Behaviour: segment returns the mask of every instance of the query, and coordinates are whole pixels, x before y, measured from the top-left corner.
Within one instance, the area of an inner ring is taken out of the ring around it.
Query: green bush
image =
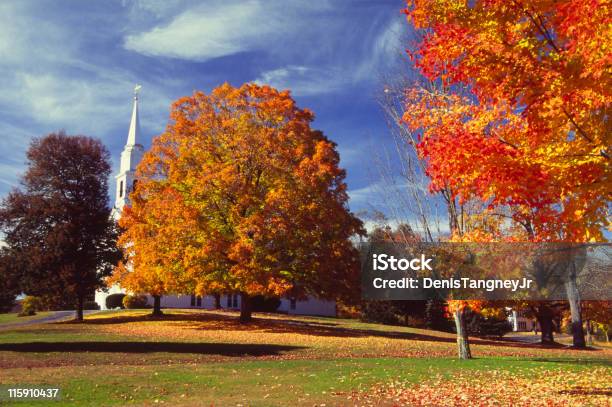
[[[395,300],[393,301],[363,301],[361,308],[361,319],[368,322],[373,322],[392,325],[403,325],[419,327],[423,327],[425,322],[425,301],[417,300]]]
[[[35,315],[37,311],[40,311],[42,306],[42,302],[40,298],[35,296],[26,296],[21,303],[22,309],[19,316],[28,316]]]
[[[83,308],[85,310],[99,310],[100,308],[100,306],[94,301],[86,301],[85,303],[84,301]]]
[[[107,309],[124,308],[123,301],[124,297],[126,297],[126,294],[120,293],[115,293],[117,294],[112,294],[107,297],[106,296],[105,304]]]
[[[466,326],[469,334],[480,337],[501,337],[512,330],[512,327],[510,323],[507,319],[492,317],[485,317],[479,313],[470,311],[466,317]]]
[[[400,316],[392,301],[366,301],[363,305],[361,319],[366,322],[372,322],[393,325],[400,325],[401,323]]]
[[[147,297],[143,295],[128,295],[123,298],[123,304],[125,308],[130,309],[136,309],[147,308]]]

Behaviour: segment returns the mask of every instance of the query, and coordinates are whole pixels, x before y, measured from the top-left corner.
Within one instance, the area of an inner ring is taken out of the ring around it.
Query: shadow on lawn
[[[184,312],[182,313],[169,313],[159,317],[154,317],[149,314],[141,315],[114,316],[110,318],[100,318],[86,319],[84,324],[117,324],[135,322],[191,322],[191,325],[180,325],[184,328],[212,331],[217,330],[254,331],[269,333],[275,333],[300,334],[318,336],[355,338],[372,336],[386,338],[448,343],[456,343],[456,337],[441,332],[439,336],[413,332],[386,331],[373,329],[364,329],[343,327],[338,323],[303,320],[289,316],[282,318],[278,317],[274,314],[268,314],[266,318],[256,317],[249,323],[240,323],[235,313],[211,312]],[[543,345],[539,343],[531,343],[511,341],[506,339],[494,339],[472,338],[471,342],[475,344],[534,349],[563,349],[567,346],[558,343]],[[70,320],[56,324],[72,324]],[[599,349],[589,348],[584,351],[596,351]]]
[[[187,322],[204,322],[209,323],[220,322],[230,324],[238,325],[248,329],[251,324],[243,324],[238,321],[235,313],[227,313],[219,311],[205,313],[201,312],[167,313],[160,316],[154,316],[150,314],[134,315],[119,315],[103,318],[95,318],[86,319],[82,322],[76,322],[72,320],[56,322],[57,325],[84,324],[99,325],[129,323],[132,322],[153,322],[157,321],[164,322],[170,321]],[[254,322],[266,322],[300,326],[301,325],[319,327],[337,327],[340,323],[330,322],[302,321],[289,318],[283,319],[272,317],[270,318],[254,318]],[[276,314],[266,314],[270,316]]]
[[[194,325],[190,328],[200,330],[221,330],[256,331],[271,333],[278,333],[299,334],[319,336],[354,338],[363,337],[373,337],[447,343],[456,343],[456,338],[440,331],[440,336],[414,332],[386,331],[373,329],[353,328],[342,327],[337,324],[323,324],[311,321],[302,321],[295,319],[265,318],[255,318],[248,324],[240,323],[237,319],[223,316],[223,319],[213,318],[206,320],[206,324]],[[543,345],[539,343],[516,342],[503,339],[489,339],[472,337],[470,341],[474,344],[536,349],[566,349],[565,345],[557,343]],[[596,351],[599,349],[588,348],[584,351]],[[201,318],[200,323],[205,321]]]
[[[164,353],[199,354],[230,356],[273,356],[285,352],[304,348],[297,346],[257,344],[204,343],[158,342],[28,342],[26,343],[8,343],[0,344],[0,351],[6,351],[32,353],[59,352],[99,352],[122,353]]]

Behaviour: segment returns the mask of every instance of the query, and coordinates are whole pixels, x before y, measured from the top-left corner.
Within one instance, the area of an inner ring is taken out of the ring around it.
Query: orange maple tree
[[[173,261],[183,255],[182,245],[190,240],[190,229],[196,227],[196,213],[185,206],[179,193],[164,182],[153,182],[143,175],[136,185],[136,190],[131,195],[131,205],[124,207],[119,223],[123,230],[118,243],[123,247],[128,260],[120,263],[106,284],[119,284],[130,292],[151,294],[154,299],[153,315],[161,315],[161,297],[168,294],[194,291],[192,285],[183,272],[184,268]],[[166,222],[171,216],[174,222]]]
[[[603,241],[602,226],[610,225],[607,212],[610,193],[610,163],[611,127],[609,119],[612,83],[609,47],[612,34],[610,8],[604,1],[484,1],[466,2],[417,0],[409,1],[405,13],[416,28],[426,30],[425,38],[409,52],[423,75],[448,87],[451,92],[439,92],[413,89],[404,119],[413,128],[424,128],[419,151],[428,158],[433,190],[448,182],[460,197],[467,199],[474,197],[487,202],[491,207],[512,206],[514,220],[525,226],[529,240]],[[468,91],[463,94],[451,91],[459,86]]]
[[[288,92],[254,84],[246,84],[237,88],[225,83],[207,95],[201,92],[177,100],[173,105],[168,129],[155,140],[137,170],[138,186],[132,197],[133,205],[121,217],[121,224],[126,230],[121,240],[128,249],[134,273],[123,273],[125,281],[143,289],[152,285],[166,292],[193,292],[199,295],[223,292],[241,294],[241,320],[250,320],[249,298],[254,295],[279,296],[287,294],[297,297],[308,294],[324,298],[336,298],[354,291],[358,270],[358,254],[349,239],[354,233],[362,233],[361,222],[348,211],[344,169],[340,168],[336,145],[320,132],[309,127],[314,117],[309,110],[298,108]]]
[[[513,240],[582,242],[604,240],[603,229],[609,226],[611,128],[609,118],[612,83],[609,48],[612,32],[610,8],[604,1],[487,1],[462,2],[430,0],[408,0],[405,12],[410,22],[425,34],[408,52],[422,75],[440,86],[430,89],[416,87],[408,91],[404,120],[412,130],[422,132],[418,151],[426,160],[433,191],[449,187],[460,200],[480,200],[491,214],[508,217],[523,230],[514,229]],[[584,336],[577,332],[574,342],[584,343]]]

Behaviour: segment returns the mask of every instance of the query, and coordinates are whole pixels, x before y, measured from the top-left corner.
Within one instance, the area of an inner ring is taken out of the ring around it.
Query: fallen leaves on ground
[[[190,341],[220,343],[289,345],[300,348],[284,352],[272,358],[293,359],[375,357],[456,357],[456,340],[454,334],[421,329],[373,324],[365,324],[350,320],[326,318],[314,318],[273,314],[257,314],[253,322],[246,324],[239,323],[236,313],[222,312],[181,312],[185,314],[169,314],[170,319],[154,320],[143,319],[119,324],[100,324],[100,331],[116,335],[125,335],[144,339]],[[471,338],[473,352],[479,356],[505,356],[530,357],[551,356],[585,358],[593,356],[604,357],[612,354],[612,350],[602,350],[594,352],[564,348],[543,348],[532,345]]]
[[[527,373],[498,370],[486,371],[458,371],[452,377],[436,376],[432,380],[417,384],[394,382],[377,385],[367,392],[355,392],[348,397],[354,405],[431,406],[575,406],[612,406],[612,383],[610,379],[610,369],[599,367],[578,372],[573,371],[549,369],[542,367]]]
[[[16,329],[12,332],[36,333],[36,341],[83,343],[66,350],[41,354],[22,352],[5,352],[6,357],[0,360],[0,368],[76,365],[144,365],[233,360],[237,355],[243,360],[292,360],[389,357],[423,358],[454,357],[456,353],[455,334],[413,328],[364,323],[355,320],[305,317],[258,313],[252,323],[240,324],[236,312],[168,310],[162,318],[151,318],[146,311],[129,311],[118,313],[103,313],[88,317],[86,324],[59,323]],[[612,354],[612,349],[592,351],[575,350],[562,347],[549,349],[531,345],[473,338],[472,351],[475,356],[511,356],[524,358],[557,357],[580,359],[607,358]],[[149,351],[141,353],[129,351],[141,341]],[[260,344],[262,352],[254,351]]]

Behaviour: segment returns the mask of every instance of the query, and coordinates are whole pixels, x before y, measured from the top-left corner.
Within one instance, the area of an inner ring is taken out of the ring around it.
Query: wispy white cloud
[[[349,190],[348,192],[350,199],[351,207],[362,209],[377,207],[381,207],[385,202],[384,190],[385,186],[383,182],[374,182],[356,189]]]
[[[313,35],[321,37],[335,29],[323,13],[333,9],[334,1],[320,0],[313,2],[304,2],[280,0],[212,0],[189,7],[185,7],[175,15],[176,8],[171,6],[147,5],[146,10],[152,12],[161,20],[147,29],[127,35],[124,41],[124,48],[146,55],[202,61],[247,51],[261,51],[279,55],[298,50],[303,53],[319,50],[325,46],[312,47],[311,41]],[[133,9],[142,9],[142,4],[137,4]]]
[[[27,61],[55,61],[63,59],[75,47],[75,41],[62,28],[40,18],[32,16],[27,16],[28,11],[27,4],[19,2],[1,2],[0,7],[0,62],[2,66],[12,65],[13,66],[21,64]]]
[[[135,83],[144,81],[142,126],[150,132],[163,129],[171,99],[163,87],[156,83],[149,83],[119,64],[94,62],[83,48],[85,43],[99,38],[91,38],[100,34],[87,32],[76,35],[74,29],[69,25],[41,17],[36,2],[0,2],[0,109],[0,192],[6,192],[9,187],[17,184],[19,174],[25,170],[25,152],[32,138],[63,129],[72,134],[79,133],[101,138],[107,145],[122,145],[126,136],[131,108],[131,91]],[[125,122],[126,133],[116,134],[117,126]],[[100,61],[106,62],[103,56]]]
[[[0,127],[0,148],[11,153],[0,155],[0,182],[14,183],[16,174],[23,169],[24,154],[31,137],[62,129],[70,133],[82,133],[99,137],[117,153],[124,141],[125,133],[117,129],[128,125],[132,87],[137,82],[144,85],[141,102],[142,127],[149,137],[163,129],[171,100],[197,89],[205,90],[224,80],[235,81],[254,80],[292,91],[297,96],[320,96],[334,92],[339,101],[351,91],[349,87],[376,80],[376,72],[388,62],[387,52],[392,52],[396,25],[388,23],[395,18],[394,6],[335,0],[309,2],[278,0],[210,0],[203,2],[184,0],[145,0],[125,1],[122,9],[110,7],[102,11],[80,5],[61,5],[48,10],[36,0],[0,3],[0,122],[11,123],[15,128]],[[343,166],[358,165],[363,152],[354,141],[363,135],[346,135],[340,148]],[[212,59],[242,53],[235,58],[211,63]],[[365,191],[355,191],[355,198],[366,202]],[[336,129],[334,136],[342,132],[342,125],[335,122],[331,127]],[[307,105],[316,107],[317,99]]]
[[[351,143],[347,143],[349,142],[338,144],[337,149],[339,153],[341,162],[340,161],[340,165],[344,168],[357,164],[363,165],[364,161],[363,157],[368,156],[370,143],[368,142],[360,142],[352,141]]]
[[[259,83],[266,83],[281,89],[291,89],[295,95],[313,95],[329,93],[360,83],[377,81],[381,79],[381,74],[388,66],[396,64],[398,60],[405,57],[404,48],[402,42],[406,36],[406,24],[402,16],[398,15],[382,24],[382,29],[375,30],[373,37],[366,42],[351,50],[353,55],[346,56],[346,50],[339,52],[337,57],[328,59],[322,64],[307,66],[288,65],[264,72],[255,81]],[[353,46],[347,42],[346,46]]]
[[[227,4],[219,2],[207,3],[185,11],[177,16],[165,25],[155,27],[148,31],[127,36],[124,45],[126,49],[152,56],[160,56],[202,61],[249,50],[255,50],[263,47],[268,43],[272,36],[279,35],[282,30],[281,22],[269,18],[266,14],[266,10],[259,1],[251,0],[244,2]]]
[[[261,84],[267,84],[279,89],[287,89],[291,90],[292,94],[298,96],[309,96],[318,94],[329,93],[340,89],[350,82],[349,78],[344,77],[342,73],[332,69],[327,69],[315,68],[303,66],[290,65],[285,67],[263,72],[254,82]]]
[[[14,74],[11,90],[0,97],[0,103],[11,106],[9,110],[16,115],[27,115],[41,125],[56,129],[63,128],[70,132],[96,131],[94,135],[104,138],[110,136],[106,133],[115,126],[124,116],[128,121],[131,99],[131,89],[138,80],[128,73],[98,76],[94,73],[86,78],[76,78],[56,73],[37,74],[29,72],[19,72]],[[163,124],[163,116],[158,113],[167,109],[170,103],[170,98],[154,86],[145,87],[144,91],[145,101],[148,105],[142,122],[144,126],[158,128]],[[155,113],[156,118],[152,120],[151,113]]]
[[[398,12],[390,17],[386,12],[379,16],[375,7],[369,21],[359,20],[347,2],[291,2],[276,0],[262,1],[258,0],[221,2],[217,0],[189,8],[172,17],[170,10],[163,21],[143,31],[127,35],[124,41],[124,48],[149,56],[175,58],[197,61],[203,61],[244,52],[260,52],[270,56],[278,65],[264,70],[253,80],[280,88],[290,88],[295,95],[308,96],[333,92],[360,82],[377,80],[378,71],[396,57],[402,48],[400,43],[406,20]]]
[[[381,30],[377,32],[366,46],[364,53],[369,54],[367,58],[363,58],[353,71],[353,74],[356,80],[378,79],[376,78],[390,66],[397,64],[398,60],[403,58],[407,58],[405,51],[408,45],[403,43],[406,39],[408,25],[402,15],[396,15],[384,23]]]
[[[131,99],[130,92],[135,83],[144,81],[123,67],[105,66],[87,61],[88,57],[83,55],[82,44],[88,38],[74,35],[68,27],[52,23],[35,15],[26,3],[9,2],[0,4],[0,99],[0,112],[22,121],[27,120],[31,122],[30,128],[38,127],[47,131],[65,129],[69,132],[86,132],[104,139],[110,136],[107,132],[116,126],[121,117],[129,117]],[[159,85],[145,83],[145,97],[149,96],[149,112],[159,116],[154,121],[146,113],[142,125],[157,128],[163,127],[163,117],[160,112],[167,112],[170,99]]]

